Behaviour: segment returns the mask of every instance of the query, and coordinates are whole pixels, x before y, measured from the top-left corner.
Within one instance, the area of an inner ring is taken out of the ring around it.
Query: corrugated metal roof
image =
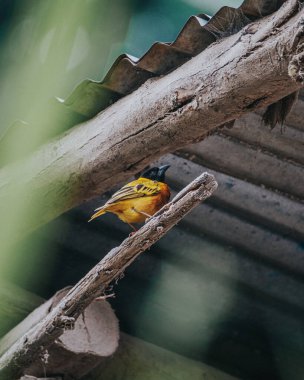
[[[81,115],[81,118],[90,118],[118,99],[134,91],[148,79],[155,76],[164,75],[173,70],[201,52],[218,39],[237,32],[244,26],[252,21],[270,14],[275,11],[283,4],[284,0],[244,0],[240,8],[222,7],[212,18],[204,14],[190,17],[174,41],[169,43],[156,42],[151,47],[140,59],[124,53],[118,57],[102,81],[98,82],[87,80],[83,81],[62,104],[70,111]]]

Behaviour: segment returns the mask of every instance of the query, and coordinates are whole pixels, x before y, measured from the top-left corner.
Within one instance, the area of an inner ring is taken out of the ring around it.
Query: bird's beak
[[[159,172],[164,173],[165,173],[170,166],[171,165],[164,165],[160,167],[159,168]]]
[[[164,182],[165,178],[165,174],[166,170],[171,166],[169,165],[165,165],[158,168],[158,180],[162,182]]]

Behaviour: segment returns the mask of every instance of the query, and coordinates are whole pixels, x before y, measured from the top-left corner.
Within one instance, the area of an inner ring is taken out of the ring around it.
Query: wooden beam
[[[85,277],[81,279],[48,315],[40,322],[34,326],[5,352],[0,359],[0,379],[12,379],[33,362],[57,339],[61,336],[67,328],[73,326],[79,316],[94,299],[105,292],[110,283],[114,280],[119,278],[126,268],[143,252],[156,242],[188,213],[201,202],[211,196],[217,187],[217,183],[212,175],[203,173],[182,190],[171,202],[166,205],[136,233],[128,238],[118,247],[111,250]]]
[[[0,211],[4,216],[17,199],[26,199],[26,205],[32,212],[24,212],[27,218],[17,232],[21,236],[54,218],[71,208],[105,191],[115,184],[128,178],[149,163],[164,154],[204,138],[217,127],[241,116],[259,107],[266,106],[302,87],[301,70],[301,61],[294,58],[299,57],[303,49],[303,25],[304,9],[300,10],[299,0],[287,0],[277,12],[247,26],[238,33],[213,44],[198,55],[165,77],[149,80],[135,92],[117,102],[89,121],[72,129],[64,135],[44,146],[22,163],[5,168],[0,173]]]

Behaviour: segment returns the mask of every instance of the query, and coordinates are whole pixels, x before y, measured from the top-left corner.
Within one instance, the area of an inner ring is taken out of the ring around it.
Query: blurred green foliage
[[[33,0],[0,0],[0,98],[1,110],[0,137],[17,120],[22,120],[26,123],[16,123],[16,132],[0,150],[0,161],[8,162],[14,160],[43,142],[50,135],[58,134],[60,130],[56,124],[56,115],[47,112],[47,102],[54,97],[65,98],[79,82],[86,78],[101,80],[119,54],[125,52],[135,56],[140,56],[156,41],[173,41],[190,15],[204,12],[211,14],[225,4],[238,6],[242,1],[205,0]],[[36,252],[31,261],[23,253],[19,233],[30,218],[34,218],[39,211],[39,203],[45,194],[39,194],[39,189],[28,188],[17,195],[13,192],[4,205],[0,198],[0,237],[1,243],[0,272],[3,276],[13,272],[15,278],[25,276],[26,268],[30,267],[39,275],[39,268],[47,264],[52,269],[52,250],[46,238],[39,240],[33,239],[29,248]],[[37,202],[27,202],[29,192],[37,194]],[[16,177],[25,178],[30,174],[17,171],[12,174]]]

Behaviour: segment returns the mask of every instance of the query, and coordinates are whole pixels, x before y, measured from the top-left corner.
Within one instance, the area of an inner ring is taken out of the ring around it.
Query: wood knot
[[[159,226],[158,225],[156,229],[158,233],[162,233],[164,229],[164,227],[160,225]]]
[[[184,89],[183,90],[182,88],[175,92],[176,96],[175,101],[175,107],[177,108],[182,107],[186,105],[192,101],[195,97],[195,96],[192,91]]]
[[[58,319],[58,323],[57,327],[66,330],[73,330],[75,325],[75,319],[74,317],[62,316]]]

